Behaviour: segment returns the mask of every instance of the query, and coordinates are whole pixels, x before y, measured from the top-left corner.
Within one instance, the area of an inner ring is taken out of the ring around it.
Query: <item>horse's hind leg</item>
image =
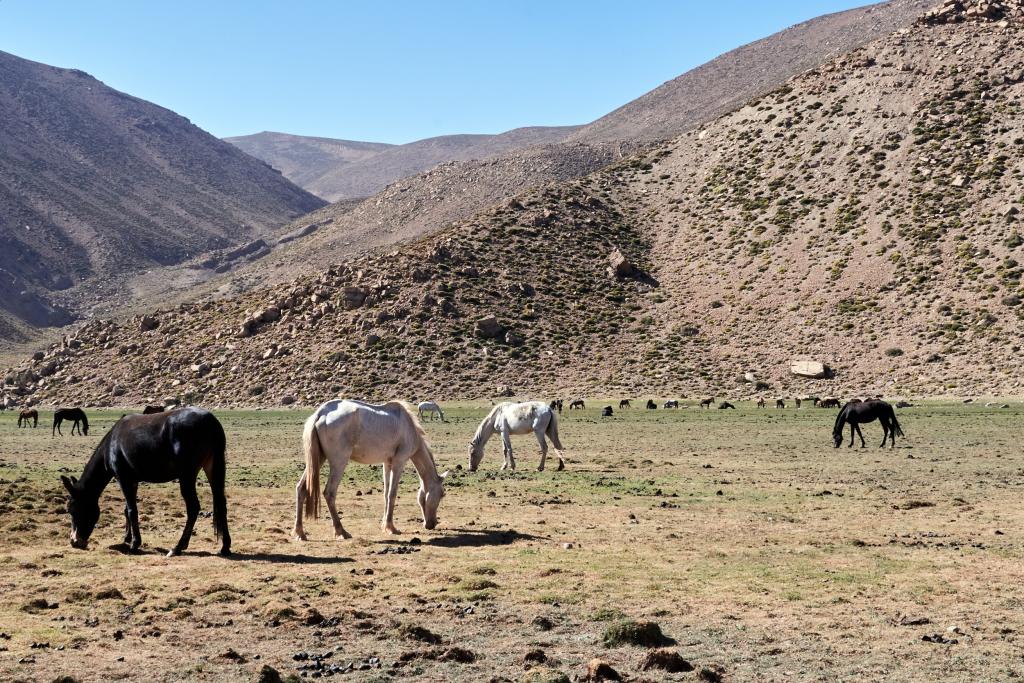
[[[879,448],[884,448],[890,432],[890,428],[889,424],[887,420],[879,420],[883,430],[883,437]]]
[[[179,556],[188,547],[200,509],[200,502],[196,490],[195,474],[183,473],[179,480],[180,491],[186,505],[186,522],[181,536],[175,547],[168,552],[167,557]]]
[[[306,541],[307,537],[303,527],[303,510],[307,496],[309,495],[308,487],[306,481],[306,472],[304,471],[297,484],[296,489],[296,510],[295,523],[293,529],[293,535],[297,540]],[[317,491],[312,494],[318,495]]]
[[[536,425],[534,431],[540,446],[541,455],[540,456],[540,462],[538,467],[538,471],[543,472],[545,468],[546,459],[548,447],[545,438],[546,424],[542,425]]]
[[[221,549],[218,553],[222,556],[229,556],[231,552],[231,539],[227,519],[227,504],[225,492],[226,474],[222,456],[220,461],[215,460],[216,456],[207,459],[203,466],[206,476],[211,488],[213,505],[214,528],[221,541]]]

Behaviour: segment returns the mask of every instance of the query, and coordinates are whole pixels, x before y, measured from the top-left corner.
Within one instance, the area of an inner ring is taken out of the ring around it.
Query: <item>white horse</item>
[[[335,537],[347,539],[352,537],[343,527],[335,505],[336,493],[346,465],[350,460],[363,464],[383,464],[385,510],[381,525],[386,533],[399,534],[393,523],[394,508],[400,481],[406,463],[411,460],[420,478],[418,500],[426,529],[434,529],[437,523],[437,510],[444,495],[443,482],[448,473],[438,474],[432,453],[419,422],[407,404],[398,402],[377,405],[351,400],[334,400],[323,404],[306,420],[303,432],[305,470],[297,485],[296,512],[294,535],[298,540],[307,540],[302,523],[303,516],[317,518],[319,511],[319,473],[324,459],[329,462],[329,477],[323,491],[334,527]]]
[[[565,469],[562,454],[563,448],[559,440],[556,416],[548,404],[539,401],[521,403],[503,402],[494,407],[479,425],[469,447],[469,471],[476,471],[484,455],[484,447],[489,438],[496,432],[501,434],[504,447],[504,463],[501,469],[515,469],[515,462],[512,451],[510,436],[534,433],[540,445],[541,455],[538,471],[544,471],[548,447],[544,437],[549,438],[556,450],[559,463],[557,470]]]
[[[421,402],[417,405],[418,417],[422,419],[425,412],[429,413],[432,421],[438,414],[442,422],[446,421],[441,407],[433,400]]]

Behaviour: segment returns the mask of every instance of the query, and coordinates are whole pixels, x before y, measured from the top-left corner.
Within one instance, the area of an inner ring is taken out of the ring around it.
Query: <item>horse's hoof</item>
[[[219,556],[224,557],[228,557],[232,556],[232,552],[230,548],[223,548],[218,552]]]
[[[308,540],[307,534],[303,532],[293,532],[293,536],[294,540],[299,542],[303,542]]]
[[[339,532],[335,536],[335,540],[348,540],[352,538],[352,534],[346,531]]]
[[[537,471],[539,472],[543,472],[545,468],[543,467],[545,466],[538,466]]]
[[[181,555],[181,550],[174,548],[169,551],[165,556],[169,558],[179,556]],[[132,552],[139,552],[135,548]]]
[[[401,531],[394,527],[385,527],[384,532],[389,535],[401,535]]]
[[[557,471],[563,471],[565,468],[564,461],[563,463],[560,459],[557,469]]]

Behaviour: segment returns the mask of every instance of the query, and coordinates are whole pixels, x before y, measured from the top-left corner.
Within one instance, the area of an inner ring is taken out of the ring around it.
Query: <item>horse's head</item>
[[[474,472],[477,470],[484,456],[484,449],[482,444],[479,440],[474,440],[469,443],[469,471]]]
[[[432,530],[436,527],[438,520],[437,514],[440,503],[445,494],[443,484],[444,479],[448,476],[447,470],[432,484],[426,488],[422,482],[418,494],[418,501],[422,511],[424,528],[428,530]]]
[[[93,500],[88,496],[84,495],[82,490],[78,485],[77,479],[61,475],[61,480],[69,495],[67,509],[71,516],[72,526],[70,537],[70,542],[73,547],[84,550],[87,546],[89,538],[98,520],[100,513],[98,500]]]

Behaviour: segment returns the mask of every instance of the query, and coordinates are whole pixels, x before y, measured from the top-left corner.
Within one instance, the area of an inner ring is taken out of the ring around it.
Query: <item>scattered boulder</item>
[[[260,321],[266,323],[275,322],[280,319],[282,314],[280,308],[276,306],[269,306],[261,312],[259,317]]]
[[[478,336],[485,339],[490,339],[497,338],[504,330],[494,315],[490,315],[477,320],[474,326],[474,333]]]
[[[616,248],[610,253],[609,260],[608,274],[612,277],[623,278],[631,276],[635,273],[635,269],[632,263],[625,257],[620,250]]]
[[[160,323],[158,319],[151,315],[143,315],[140,320],[139,327],[140,331],[145,332],[154,330],[158,328]]]
[[[641,670],[646,671],[652,669],[658,669],[674,673],[694,671],[694,668],[691,663],[681,657],[677,651],[670,649],[658,649],[647,653],[640,666]]]
[[[587,672],[584,680],[593,682],[602,681],[621,681],[622,677],[609,663],[599,658],[594,658],[587,664]]]
[[[358,308],[362,306],[366,300],[368,295],[368,291],[362,287],[352,286],[346,286],[343,291],[343,304],[345,308],[350,310]]]
[[[653,622],[641,622],[626,620],[607,626],[603,636],[603,642],[608,647],[616,647],[624,645],[634,645],[652,648],[661,647],[674,644],[676,642],[663,634],[658,624]]]
[[[816,361],[798,361],[791,362],[790,373],[796,376],[817,379],[827,378],[830,373],[829,368],[823,363]]]
[[[255,683],[283,683],[283,680],[279,672],[273,667],[269,665],[264,665],[257,674],[255,678]]]
[[[500,397],[510,397],[514,396],[514,391],[510,386],[506,385],[499,385],[496,389],[496,395]]]

